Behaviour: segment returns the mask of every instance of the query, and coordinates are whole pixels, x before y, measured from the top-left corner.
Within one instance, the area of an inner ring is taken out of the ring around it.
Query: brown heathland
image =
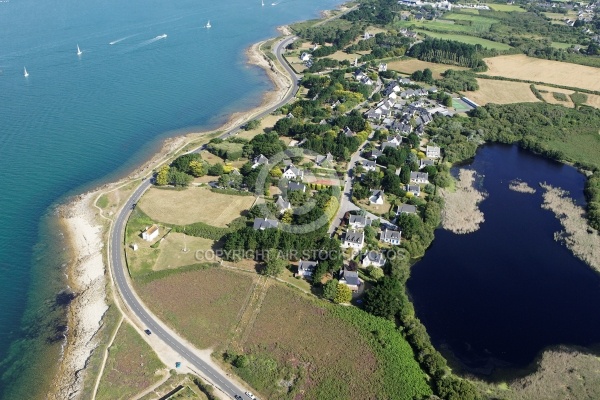
[[[500,76],[517,79],[549,83],[564,86],[600,91],[600,69],[592,67],[556,61],[533,58],[519,53],[519,55],[506,55],[488,58],[484,59],[488,66],[488,70],[484,74],[492,76]]]
[[[121,399],[128,399],[160,380],[162,376],[156,372],[164,367],[151,348],[141,337],[139,333],[128,323],[123,322],[114,342],[109,350],[109,356],[97,391],[96,400],[108,399],[112,400]]]
[[[529,102],[537,102],[539,101],[532,92],[529,84],[525,83],[484,79],[478,78],[477,80],[479,87],[478,91],[470,92],[463,92],[464,95],[479,105],[485,105],[489,103],[502,104]]]
[[[392,70],[407,74],[411,74],[413,72],[417,70],[422,70],[428,68],[432,71],[433,77],[437,79],[441,78],[441,73],[442,73],[449,69],[458,70],[467,70],[468,68],[461,67],[443,64],[432,63],[418,60],[416,59],[411,59],[409,60],[405,60],[393,61],[388,63],[388,70]]]
[[[377,361],[369,346],[357,332],[346,323],[330,316],[327,309],[320,307],[306,297],[291,289],[280,285],[271,285],[262,303],[260,312],[253,325],[247,340],[243,345],[245,352],[252,354],[267,353],[268,357],[275,359],[281,368],[298,369],[308,375],[304,381],[295,382],[297,393],[305,393],[304,398],[317,398],[313,392],[323,381],[339,383],[339,398],[352,398],[352,393],[360,393],[360,398],[374,398],[375,394],[369,390],[377,385]],[[274,399],[281,391],[282,387],[272,387],[264,394]]]
[[[210,268],[205,270],[199,270],[174,274],[146,284],[139,284],[135,287],[144,301],[159,318],[175,329],[183,336],[200,349],[210,348],[221,344],[236,324],[248,293],[256,276],[245,273],[238,273],[220,268]]]
[[[242,211],[249,209],[254,201],[254,196],[237,196],[211,192],[208,188],[200,187],[190,187],[184,190],[167,190],[152,188],[147,191],[138,204],[141,209],[151,218],[160,222],[174,224],[188,224],[196,222],[203,222],[213,226],[224,227],[236,218],[240,216]]]

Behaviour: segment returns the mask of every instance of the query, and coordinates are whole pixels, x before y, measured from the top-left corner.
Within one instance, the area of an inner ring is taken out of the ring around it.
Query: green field
[[[481,38],[467,35],[451,34],[444,34],[422,30],[417,29],[416,32],[435,38],[447,39],[474,45],[479,44],[484,47],[490,49],[505,50],[509,50],[511,47],[507,44],[496,42]]]
[[[453,21],[446,21],[448,22],[434,21],[400,21],[394,24],[394,28],[408,28],[414,30],[414,28],[421,28],[429,30],[444,32],[453,32],[470,33],[481,32],[477,30],[478,27],[474,26],[454,24]]]
[[[517,5],[499,4],[487,4],[491,9],[495,11],[508,12],[525,12],[526,10]]]
[[[551,46],[558,49],[566,49],[570,48],[575,45],[570,43],[553,42],[552,41]]]
[[[452,12],[444,15],[444,19],[470,21],[475,23],[479,23],[491,25],[500,22],[499,20],[469,13],[460,13]]]

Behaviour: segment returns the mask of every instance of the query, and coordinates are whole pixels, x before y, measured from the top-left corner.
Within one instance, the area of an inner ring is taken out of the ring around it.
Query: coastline
[[[138,167],[116,182],[105,184],[84,194],[74,197],[58,207],[58,214],[61,225],[70,245],[69,251],[74,261],[67,266],[67,282],[75,294],[68,311],[68,331],[63,354],[58,364],[53,385],[46,398],[52,399],[77,398],[81,393],[88,362],[98,344],[97,334],[103,325],[103,318],[109,306],[108,296],[111,291],[113,297],[119,296],[107,287],[110,280],[108,267],[105,260],[105,239],[112,223],[102,223],[99,218],[106,218],[95,204],[96,200],[102,193],[115,189],[129,181],[147,176],[154,169],[195,141],[205,136],[221,131],[227,131],[252,119],[276,105],[285,97],[292,86],[291,78],[276,66],[263,51],[260,47],[268,41],[261,41],[250,46],[245,52],[248,64],[257,66],[265,71],[274,88],[264,93],[260,105],[249,110],[233,113],[223,125],[209,131],[191,132],[164,140],[159,150]],[[284,35],[289,35],[290,31],[285,25],[277,29]]]

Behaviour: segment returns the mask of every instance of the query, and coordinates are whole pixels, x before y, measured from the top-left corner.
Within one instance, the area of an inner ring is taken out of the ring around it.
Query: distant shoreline
[[[116,182],[105,184],[86,193],[68,199],[65,204],[58,207],[59,220],[69,244],[68,250],[75,261],[67,267],[67,283],[77,295],[70,306],[68,314],[68,335],[63,355],[58,364],[53,386],[49,391],[47,399],[60,399],[81,396],[87,364],[98,343],[97,333],[102,326],[102,319],[110,303],[119,306],[114,287],[107,288],[110,278],[106,263],[106,247],[109,228],[112,224],[95,204],[100,195],[134,180],[149,176],[151,171],[188,145],[205,136],[221,131],[226,131],[254,118],[275,105],[284,98],[292,86],[291,78],[277,67],[279,62],[272,63],[260,47],[265,43],[291,34],[287,26],[282,26],[277,29],[283,35],[250,45],[245,52],[248,64],[258,66],[265,71],[274,88],[264,93],[260,105],[249,110],[233,113],[224,124],[217,128],[208,131],[190,132],[164,140],[159,151],[152,155],[138,167]],[[107,297],[111,293],[113,298],[107,303]]]

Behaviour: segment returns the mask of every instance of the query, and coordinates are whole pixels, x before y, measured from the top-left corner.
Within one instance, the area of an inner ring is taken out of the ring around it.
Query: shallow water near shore
[[[319,16],[319,10],[334,8],[340,1],[323,0],[285,1],[262,7],[260,1],[198,2],[187,0],[141,2],[94,1],[90,2],[22,0],[0,3],[0,161],[0,206],[3,222],[0,226],[0,358],[0,398],[34,398],[43,394],[45,386],[52,377],[62,343],[60,339],[65,320],[63,307],[55,306],[56,295],[65,287],[64,265],[69,259],[60,230],[49,209],[69,196],[122,176],[150,156],[173,131],[214,129],[227,120],[232,112],[242,111],[259,105],[263,93],[273,87],[263,70],[247,65],[244,50],[251,44],[277,35],[276,26]],[[209,19],[213,28],[203,27]],[[22,76],[25,66],[30,76]],[[76,54],[78,44],[83,54]]]
[[[421,261],[414,265],[408,287],[418,316],[424,323],[436,347],[458,363],[453,367],[485,377],[491,375],[516,376],[533,361],[540,352],[549,347],[563,344],[580,346],[591,350],[600,343],[600,314],[596,311],[600,300],[600,276],[576,257],[563,245],[554,240],[554,233],[563,229],[552,212],[541,208],[543,191],[538,184],[544,182],[567,190],[575,201],[584,206],[583,190],[585,177],[574,168],[534,155],[515,146],[499,145],[486,145],[479,149],[473,163],[462,167],[474,169],[483,178],[479,184],[489,196],[479,206],[486,219],[478,231],[461,236],[441,229],[437,230],[434,242]],[[513,179],[520,179],[536,190],[536,194],[511,191],[509,185]]]

